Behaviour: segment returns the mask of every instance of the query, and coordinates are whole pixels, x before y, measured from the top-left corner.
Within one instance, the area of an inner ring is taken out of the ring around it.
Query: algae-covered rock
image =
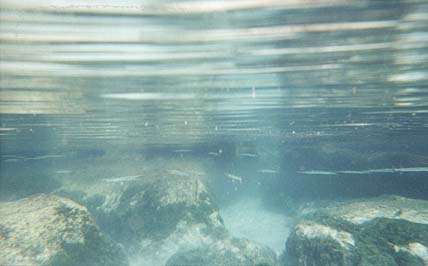
[[[336,265],[341,265],[346,266],[351,265],[355,265],[356,261],[355,250],[355,241],[353,235],[347,231],[339,230],[327,225],[313,222],[304,222],[297,225],[287,241],[286,252],[287,257],[286,265],[315,265],[319,266]]]
[[[194,224],[203,224],[206,232],[221,233],[225,231],[224,225],[212,196],[208,190],[204,180],[197,176],[192,175],[186,176],[178,176],[170,174],[152,178],[129,182],[125,184],[108,183],[98,185],[105,187],[102,193],[89,196],[80,196],[82,204],[88,206],[94,214],[98,223],[103,230],[107,232],[116,240],[129,247],[134,247],[144,240],[156,241],[164,239],[175,232],[179,223]]]
[[[300,210],[307,215],[319,213],[324,213],[334,217],[339,218],[354,224],[361,224],[377,218],[402,219],[415,223],[428,224],[428,201],[423,200],[411,199],[403,197],[391,195],[378,196],[380,197],[358,199],[339,202],[328,202],[319,207],[309,206]]]
[[[207,185],[206,174],[198,164],[185,161],[164,160],[149,163],[155,165],[151,169],[148,165],[139,175],[95,179],[84,185],[71,183],[64,185],[63,189],[56,191],[59,195],[68,197],[88,207],[94,215],[99,226],[116,240],[128,246],[133,246],[143,239],[160,240],[165,238],[174,232],[179,222],[185,221],[190,224],[205,224],[208,230],[219,231],[223,226],[222,220],[218,214],[218,210],[213,197]]]
[[[114,266],[128,265],[126,256],[120,247],[100,232],[92,217],[86,208],[68,199],[52,195],[40,194],[16,201],[0,203],[0,265],[48,265],[69,266],[73,265]]]
[[[127,187],[121,196],[118,205],[104,216],[99,216],[99,220],[103,222],[104,228],[113,235],[115,239],[125,244],[130,250],[132,261],[139,265],[164,265],[167,259],[176,252],[181,249],[193,248],[225,237],[227,233],[213,198],[203,180],[195,176],[177,176],[171,175],[137,184]]]
[[[196,162],[181,160],[177,162],[173,160],[165,160],[161,162],[150,162],[157,165],[152,169],[146,166],[146,172],[140,175],[126,176],[115,178],[104,178],[96,180],[84,186],[73,184],[68,185],[56,193],[75,199],[90,209],[102,229],[125,247],[128,253],[131,264],[142,266],[161,266],[168,262],[176,264],[177,260],[169,260],[172,255],[176,258],[187,257],[187,252],[197,252],[190,256],[195,258],[198,253],[199,259],[212,260],[212,263],[224,261],[228,263],[236,262],[248,264],[234,264],[238,265],[276,265],[276,253],[270,249],[247,240],[240,240],[231,238],[224,225],[214,198],[210,190],[208,175],[200,165]],[[198,252],[203,249],[210,249],[210,253]]]
[[[202,168],[196,163],[181,161],[166,160],[161,162],[150,162],[157,165],[154,169],[146,168],[145,174],[115,178],[104,178],[93,181],[85,186],[73,185],[66,186],[57,193],[74,199],[89,208],[102,230],[124,246],[130,255],[130,260],[136,265],[163,265],[169,257],[181,249],[194,248],[201,244],[205,244],[227,236],[227,232],[225,228],[214,198],[207,184],[207,176]]]
[[[278,264],[275,252],[269,248],[244,239],[229,238],[220,241],[216,241],[209,245],[203,246],[190,250],[177,253],[170,258],[166,264],[166,266],[198,265],[213,266],[276,266]]]
[[[329,265],[348,266],[428,266],[428,201],[410,199],[394,196],[383,196],[378,198],[356,200],[327,204],[323,207],[303,209],[304,219],[297,224],[287,242],[283,263],[290,266],[325,266]]]
[[[203,181],[197,178],[191,177],[173,177],[161,178],[128,187],[121,196],[117,208],[111,211],[103,220],[109,220],[116,224],[120,224],[122,230],[117,237],[125,235],[128,240],[132,237],[144,238],[161,239],[166,237],[175,231],[177,224],[182,220],[192,223],[203,223],[214,230],[218,225],[222,225],[222,220],[218,214],[218,210],[213,201],[212,197],[208,191]],[[115,228],[110,229],[112,232]]]

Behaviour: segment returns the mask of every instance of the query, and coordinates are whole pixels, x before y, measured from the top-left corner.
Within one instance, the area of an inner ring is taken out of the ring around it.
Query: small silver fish
[[[369,173],[367,171],[363,171],[349,170],[345,170],[343,171],[338,171],[338,173],[345,174],[365,174]]]
[[[409,168],[387,168],[373,169],[358,171],[348,170],[350,171],[338,171],[338,173],[349,174],[364,174],[383,173],[387,173],[406,172],[428,172],[428,167],[411,167]]]
[[[144,176],[142,175],[136,175],[132,176],[124,176],[115,178],[111,178],[101,179],[106,182],[113,183],[127,182],[134,181],[138,180],[138,178]]]
[[[20,160],[18,159],[12,158],[14,159],[6,159],[2,161],[4,162],[17,162]]]
[[[235,182],[236,181],[240,183],[241,185],[242,183],[242,178],[238,176],[228,173],[224,173],[226,177],[232,180],[232,182]]]
[[[311,175],[336,175],[336,173],[335,172],[327,171],[300,171],[302,172],[298,172],[296,173]]]
[[[277,170],[269,169],[260,169],[262,170],[257,170],[258,173],[267,174],[277,174],[278,172]]]
[[[394,171],[399,172],[428,172],[428,167],[412,167],[410,168],[398,168],[394,169]]]
[[[70,170],[58,170],[54,172],[57,174],[70,174],[73,172]]]
[[[252,158],[257,157],[257,154],[247,153],[240,153],[239,156],[244,157],[251,157]]]
[[[23,159],[26,160],[41,160],[45,159],[58,158],[64,157],[66,155],[44,155],[44,156],[28,157]]]
[[[190,149],[178,149],[173,152],[178,153],[188,153],[193,151]]]

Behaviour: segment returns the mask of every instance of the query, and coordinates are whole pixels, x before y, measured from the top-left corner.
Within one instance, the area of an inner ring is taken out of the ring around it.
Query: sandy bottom
[[[285,243],[290,233],[291,227],[291,221],[285,216],[283,214],[275,213],[265,209],[260,199],[256,198],[244,198],[220,210],[221,215],[224,220],[226,228],[228,229],[232,236],[244,238],[266,245],[276,251],[278,255],[282,253],[285,247]]]

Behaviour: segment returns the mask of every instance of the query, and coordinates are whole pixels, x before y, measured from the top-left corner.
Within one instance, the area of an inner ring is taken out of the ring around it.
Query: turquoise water
[[[4,0],[0,16],[0,87],[0,201],[20,199],[38,193],[56,193],[65,189],[89,192],[83,188],[98,184],[125,184],[147,178],[157,172],[176,177],[203,176],[215,197],[227,227],[235,237],[245,237],[269,246],[280,255],[293,223],[290,217],[298,204],[310,201],[351,199],[391,194],[427,200],[428,182],[428,3],[424,1],[209,1],[123,1],[114,3],[77,1],[32,1],[20,3]],[[138,259],[134,259],[134,264],[143,263]]]

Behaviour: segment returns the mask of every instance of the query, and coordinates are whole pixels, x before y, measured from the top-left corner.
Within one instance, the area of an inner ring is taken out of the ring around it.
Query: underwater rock
[[[223,222],[218,213],[218,209],[214,203],[212,196],[208,191],[204,181],[194,176],[167,176],[146,181],[139,183],[135,182],[126,186],[117,197],[115,201],[105,201],[101,207],[96,212],[100,225],[116,239],[120,242],[133,245],[144,239],[159,240],[164,239],[174,232],[180,222],[185,222],[188,224],[204,224],[207,231],[224,230]]]
[[[354,224],[362,224],[377,218],[400,219],[415,223],[424,224],[428,224],[428,201],[415,199],[411,199],[399,196],[390,195],[378,196],[380,197],[358,199],[339,202],[331,202],[319,207],[307,207],[302,209],[301,212],[309,215],[321,212],[326,213],[331,216],[339,218]]]
[[[408,199],[395,196],[384,196],[371,199],[366,199],[337,203],[332,203],[318,209],[307,209],[302,211],[305,215],[302,221],[296,225],[286,244],[286,249],[283,259],[283,265],[292,266],[325,266],[329,265],[346,266],[368,265],[373,266],[381,265],[396,266],[428,266],[428,211],[428,201]]]
[[[214,198],[207,183],[207,175],[197,163],[181,160],[176,163],[170,160],[165,160],[161,162],[164,168],[159,170],[158,161],[154,170],[147,170],[144,174],[95,180],[89,184],[83,185],[74,183],[66,185],[58,194],[71,198],[88,207],[101,229],[126,248],[129,258],[130,264],[142,266],[157,266],[165,265],[169,258],[175,254],[187,251],[197,250],[201,248],[212,248],[211,258],[224,256],[219,251],[228,247],[235,250],[235,254],[223,259],[232,261],[233,256],[240,259],[245,258],[244,262],[253,262],[266,261],[270,263],[261,265],[277,265],[269,262],[276,262],[276,253],[267,247],[263,247],[246,240],[232,239],[224,225]]]
[[[221,241],[217,241],[207,246],[201,246],[195,249],[187,251],[179,252],[174,255],[167,261],[166,266],[198,265],[213,266],[274,266],[278,265],[276,255],[274,251],[268,248],[245,239],[228,238]]]
[[[304,222],[297,225],[287,241],[286,250],[286,263],[283,265],[293,265],[297,266],[302,265],[324,266],[331,265],[340,265],[345,266],[356,265],[355,250],[355,242],[353,236],[348,232],[334,229],[334,228],[326,225],[313,222]]]
[[[190,248],[196,247],[193,243],[206,243],[224,237],[227,233],[212,194],[207,187],[204,172],[198,170],[197,165],[190,169],[183,169],[183,165],[191,165],[181,161],[181,168],[170,161],[163,161],[164,169],[160,170],[158,164],[156,170],[148,171],[142,175],[122,178],[100,179],[86,186],[74,185],[68,185],[56,193],[73,199],[89,208],[101,229],[124,246],[130,255],[132,261],[139,265],[163,265],[169,257],[183,247]]]
[[[201,259],[212,261],[211,264],[198,264],[202,265],[257,265],[251,262],[270,262],[262,265],[276,265],[276,253],[270,249],[246,240],[232,239],[226,229],[215,202],[214,196],[210,192],[202,176],[179,174],[175,170],[174,175],[166,175],[161,178],[147,181],[139,186],[135,184],[127,188],[122,194],[117,210],[116,215],[123,215],[124,228],[128,228],[120,234],[132,240],[131,233],[136,241],[132,248],[130,260],[134,265],[164,265],[168,262],[181,263],[182,261],[168,260],[172,256],[177,257],[185,256],[180,251],[196,251],[190,256],[195,257],[199,254]],[[211,252],[197,253],[203,247]],[[227,250],[234,250],[229,254],[222,254]],[[241,264],[229,264],[233,262],[240,262]]]
[[[112,266],[128,266],[127,258],[120,247],[100,232],[91,215],[86,208],[68,199],[52,195],[41,194],[15,201],[0,203],[0,265],[55,265],[68,266],[77,265]]]
[[[148,161],[138,174],[107,178],[105,177],[78,183],[71,180],[64,180],[64,186],[55,193],[75,200],[88,208],[95,217],[98,225],[116,240],[130,246],[145,238],[156,239],[162,239],[173,233],[179,221],[186,221],[190,224],[200,223],[205,224],[210,228],[222,225],[221,218],[217,215],[218,209],[214,201],[213,196],[207,187],[206,175],[203,169],[199,164],[186,161],[163,160],[159,161]],[[210,217],[216,217],[214,223]]]

